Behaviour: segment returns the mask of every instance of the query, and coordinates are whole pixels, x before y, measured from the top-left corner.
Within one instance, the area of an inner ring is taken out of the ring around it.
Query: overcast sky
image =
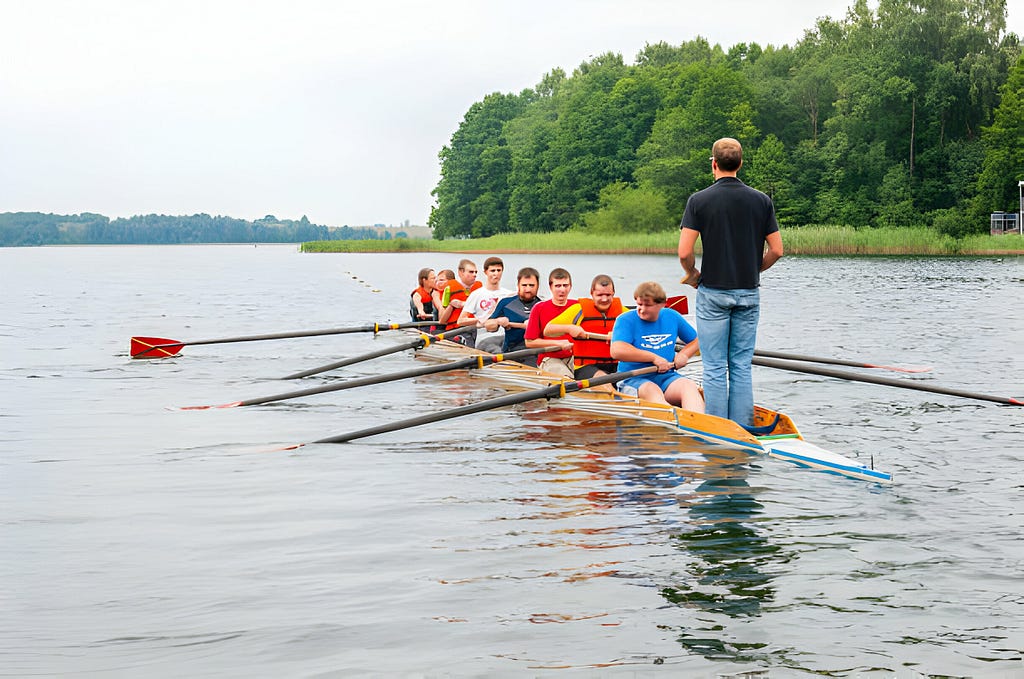
[[[570,72],[580,63],[606,51],[619,52],[629,64],[646,43],[680,44],[699,35],[726,48],[740,42],[794,44],[819,16],[843,17],[852,0],[719,0],[713,3],[678,0],[458,0],[412,1],[219,0],[0,0],[0,211],[39,211],[65,214],[95,212],[111,216],[206,213],[253,219],[269,215],[330,225],[426,223],[439,173],[438,151],[447,143],[469,106],[491,92],[516,92],[534,85],[555,66]],[[1010,2],[1009,29],[1020,34],[1021,1]]]

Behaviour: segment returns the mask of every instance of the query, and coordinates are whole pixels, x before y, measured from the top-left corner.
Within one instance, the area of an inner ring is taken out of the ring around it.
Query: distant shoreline
[[[391,253],[432,252],[478,254],[502,253],[511,254],[599,254],[603,255],[630,254],[673,255],[677,253],[678,230],[649,234],[597,234],[577,232],[502,234],[479,239],[414,239],[315,241],[301,243],[300,250],[307,253]],[[1024,237],[1017,234],[969,236],[959,240],[925,227],[878,229],[825,226],[782,228],[786,255],[835,256],[1024,256]]]

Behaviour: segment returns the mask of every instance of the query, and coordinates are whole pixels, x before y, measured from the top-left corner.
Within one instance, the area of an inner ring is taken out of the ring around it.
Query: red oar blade
[[[130,352],[131,358],[144,358],[148,359],[155,358],[164,358],[177,355],[181,350],[184,344],[171,339],[152,337],[144,337],[136,336],[130,338]]]
[[[679,313],[686,316],[689,312],[688,307],[688,298],[684,295],[669,297],[666,301],[666,308],[674,309]]]
[[[245,402],[239,401],[229,403],[209,405],[177,406],[169,406],[165,409],[173,411],[187,411],[198,410],[221,409],[233,408],[242,406]]]
[[[679,296],[669,296],[665,301],[665,308],[673,309],[682,315],[686,315],[689,313],[688,304],[688,299],[684,294]],[[633,309],[636,307],[631,305],[624,308]]]
[[[870,364],[864,364],[861,366],[865,368],[886,370],[890,371],[908,373],[921,373],[930,372],[933,368],[929,366],[907,367],[890,366]]]

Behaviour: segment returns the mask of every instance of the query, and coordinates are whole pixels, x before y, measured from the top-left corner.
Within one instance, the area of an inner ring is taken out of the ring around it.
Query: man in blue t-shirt
[[[508,352],[525,349],[525,325],[533,307],[538,300],[537,296],[540,272],[531,267],[526,267],[517,272],[517,295],[500,299],[489,317],[484,322],[484,328],[489,332],[495,332],[500,328],[504,328],[503,352]]]
[[[640,283],[634,292],[636,308],[618,316],[612,331],[611,356],[619,361],[618,372],[635,370],[653,365],[658,368],[658,372],[629,378],[619,383],[618,389],[628,395],[634,395],[644,400],[674,405],[696,412],[704,413],[704,402],[697,385],[691,380],[678,374],[675,368],[681,368],[699,351],[697,332],[676,310],[665,308],[666,294],[661,285],[655,282]],[[686,344],[678,352],[675,347],[678,339]]]

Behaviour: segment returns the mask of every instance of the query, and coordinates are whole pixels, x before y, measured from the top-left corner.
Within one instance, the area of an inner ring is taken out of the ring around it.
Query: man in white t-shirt
[[[458,322],[459,326],[474,325],[477,329],[475,347],[483,351],[494,353],[500,352],[503,340],[503,329],[491,333],[484,329],[484,321],[489,318],[499,300],[517,293],[500,286],[503,273],[503,261],[497,257],[488,257],[483,264],[483,271],[486,281],[483,286],[472,292],[466,300]]]

